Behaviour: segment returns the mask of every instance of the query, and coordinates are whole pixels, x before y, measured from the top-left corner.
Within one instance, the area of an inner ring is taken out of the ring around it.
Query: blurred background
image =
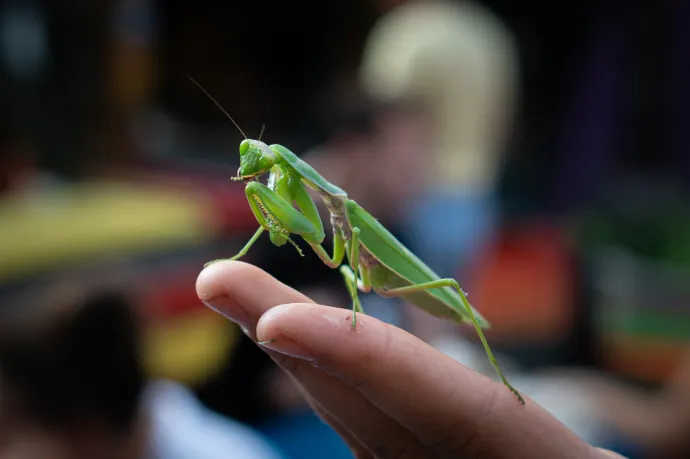
[[[240,183],[230,181],[239,164],[240,132],[188,78],[193,77],[219,101],[248,136],[284,144],[357,200],[442,276],[458,277],[472,302],[494,325],[487,335],[511,381],[588,441],[634,458],[682,458],[690,452],[690,92],[690,1],[642,2],[433,1],[415,0],[196,2],[131,0],[1,0],[0,15],[0,458],[154,457],[351,458],[343,442],[312,414],[293,387],[239,330],[200,304],[194,282],[205,261],[234,255],[258,228]],[[320,303],[351,307],[341,276],[308,251],[303,259],[289,246],[278,248],[262,237],[245,258]],[[402,302],[363,295],[364,311],[407,329],[476,370],[494,375],[471,328],[443,324]]]

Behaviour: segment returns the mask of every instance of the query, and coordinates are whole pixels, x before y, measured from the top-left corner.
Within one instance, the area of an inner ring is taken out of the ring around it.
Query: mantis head
[[[237,179],[248,180],[261,175],[269,171],[275,163],[275,154],[267,144],[258,140],[246,139],[241,142],[239,149],[240,153],[240,166],[237,172]]]

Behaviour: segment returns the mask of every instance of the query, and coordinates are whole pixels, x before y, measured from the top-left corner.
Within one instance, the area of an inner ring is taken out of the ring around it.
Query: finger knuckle
[[[366,391],[375,383],[378,373],[377,369],[381,367],[382,363],[390,360],[391,344],[391,334],[385,328],[376,346],[354,346],[350,352],[342,352],[322,353],[311,365],[324,372],[341,380],[358,391]]]
[[[460,430],[449,429],[448,422],[435,418],[430,420],[421,427],[425,434],[425,444],[441,457],[461,457],[471,459],[483,457],[488,440],[484,432],[491,431],[486,427],[492,424],[498,399],[500,398],[498,390],[492,390],[481,408],[476,414],[473,421],[467,424]]]
[[[459,443],[456,442],[456,448],[455,453],[461,452],[468,457],[475,458],[482,457],[484,451],[488,440],[485,433],[491,431],[490,427],[493,423],[493,421],[500,396],[499,388],[495,388],[490,391],[485,403],[477,416],[477,420],[472,426],[463,440]]]
[[[371,387],[378,373],[377,369],[391,360],[392,344],[391,334],[387,328],[384,328],[378,345],[362,347],[360,351],[352,356],[355,360],[351,366],[352,369],[347,376],[348,384],[356,389],[361,391]]]
[[[459,436],[457,432],[448,429],[448,424],[442,420],[435,418],[420,423],[419,429],[424,432],[424,444],[438,455],[438,457],[474,457],[467,455],[467,451],[472,451],[471,447],[475,440],[476,432],[472,430],[465,435]]]

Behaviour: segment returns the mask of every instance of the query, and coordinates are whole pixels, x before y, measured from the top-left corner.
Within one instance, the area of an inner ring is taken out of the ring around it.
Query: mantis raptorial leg
[[[348,267],[344,264],[341,268],[341,274],[342,272],[353,302],[353,313],[351,322],[352,328],[356,328],[356,316],[357,312],[363,312],[360,300],[358,294],[358,282],[359,280],[357,276],[360,270],[359,247],[359,242],[360,228],[352,228],[352,238],[348,241],[347,246],[349,250],[348,255],[350,265],[349,272],[342,269]]]

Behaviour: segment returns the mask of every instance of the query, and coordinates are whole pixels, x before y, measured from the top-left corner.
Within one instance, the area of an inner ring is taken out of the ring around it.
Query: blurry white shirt
[[[151,383],[145,394],[145,400],[152,418],[152,436],[148,458],[155,459],[285,459],[259,433],[246,426],[213,412],[202,405],[196,398],[192,392],[182,385],[169,381],[158,380]]]

